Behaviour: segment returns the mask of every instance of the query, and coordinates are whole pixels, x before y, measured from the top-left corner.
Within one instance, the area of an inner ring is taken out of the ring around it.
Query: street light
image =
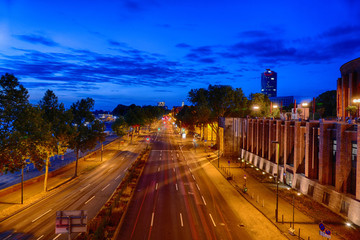
[[[306,102],[305,102],[301,104],[303,108],[307,108],[308,107],[308,103]],[[305,118],[305,109],[304,111],[304,120]]]
[[[259,106],[253,106],[254,111],[255,110],[258,110],[259,108]]]
[[[357,104],[358,108],[357,112],[357,116],[359,119],[359,104],[360,106],[359,102],[360,104],[360,99],[353,99],[353,103]]]
[[[277,166],[276,183],[276,207],[275,212],[276,222],[278,222],[278,195],[279,187],[278,189],[279,181],[279,142],[277,141],[272,141],[272,143],[276,144],[276,160]]]

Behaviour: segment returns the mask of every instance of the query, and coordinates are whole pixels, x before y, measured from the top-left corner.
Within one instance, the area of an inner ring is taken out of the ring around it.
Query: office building
[[[271,69],[266,69],[266,71],[261,74],[261,93],[266,95],[269,97],[277,97],[277,73],[274,71],[269,70]]]

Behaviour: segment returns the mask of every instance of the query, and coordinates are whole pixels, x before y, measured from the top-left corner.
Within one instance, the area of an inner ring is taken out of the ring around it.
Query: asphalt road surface
[[[211,181],[198,162],[194,154],[184,147],[178,135],[173,134],[172,125],[163,125],[163,129],[153,140],[153,147],[148,162],[140,179],[134,196],[130,204],[123,224],[118,235],[118,239],[203,239],[257,239],[256,236],[252,237],[241,225],[241,221],[229,206],[225,204],[224,197],[218,189],[212,185]]]
[[[55,234],[55,226],[56,212],[62,210],[87,210],[88,216],[88,222],[92,219],[106,202],[117,187],[128,169],[136,158],[140,150],[145,147],[144,143],[141,144],[135,143],[128,146],[126,150],[120,151],[117,144],[112,145],[104,150],[104,157],[105,161],[94,170],[86,174],[82,175],[51,193],[48,197],[32,205],[26,209],[5,220],[0,223],[0,239],[34,239],[38,240],[42,239],[46,240],[57,239],[68,239],[68,234]],[[75,238],[78,233],[72,233],[71,238]]]

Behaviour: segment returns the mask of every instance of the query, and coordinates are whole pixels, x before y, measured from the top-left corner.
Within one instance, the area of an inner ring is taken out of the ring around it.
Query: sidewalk
[[[240,164],[237,159],[233,159],[221,157],[218,164],[218,152],[216,151],[202,148],[195,149],[191,147],[191,151],[198,156],[199,161],[210,161],[236,189],[249,202],[254,206],[276,226],[290,239],[328,239],[319,235],[320,230],[319,225],[322,222],[327,230],[331,230],[331,239],[360,239],[360,228],[356,226],[347,226],[345,219],[308,197],[303,195],[281,183],[279,185],[278,210],[278,223],[276,223],[275,213],[276,205],[276,181],[272,176],[255,167],[248,163],[246,169],[244,169],[244,163]],[[293,236],[289,231],[290,228],[294,229]],[[246,193],[243,191],[245,182],[247,190]]]

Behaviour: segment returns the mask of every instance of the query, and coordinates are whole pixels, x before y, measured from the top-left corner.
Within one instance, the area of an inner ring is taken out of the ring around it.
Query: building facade
[[[277,104],[279,106],[286,106],[286,107],[293,103],[294,103],[294,96],[280,96],[276,97],[269,97],[270,101]]]
[[[289,121],[265,119],[225,118],[225,126],[221,129],[223,138],[221,140],[224,147],[224,155],[240,157],[261,169],[275,176],[277,169],[277,164],[275,152],[276,145],[273,141],[279,141],[279,151],[280,181],[305,194],[356,224],[360,226],[360,145],[360,133],[357,129],[357,125],[343,122],[295,121]]]
[[[360,99],[360,58],[358,58],[346,63],[340,67],[341,77],[337,81],[337,117],[344,119],[350,116],[346,111],[346,107],[351,105],[356,106],[360,103],[353,103],[353,99]]]
[[[277,73],[274,71],[269,70],[271,69],[266,69],[266,71],[261,74],[261,93],[266,95],[270,98],[271,97],[277,97]]]

